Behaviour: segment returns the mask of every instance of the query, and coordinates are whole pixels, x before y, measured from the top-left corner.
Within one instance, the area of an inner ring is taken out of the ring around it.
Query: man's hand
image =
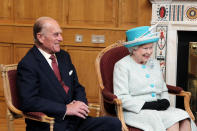
[[[72,115],[80,117],[84,119],[87,117],[85,116],[88,116],[89,111],[88,107],[84,102],[78,101],[72,101],[72,102],[66,105],[67,106],[66,115]]]

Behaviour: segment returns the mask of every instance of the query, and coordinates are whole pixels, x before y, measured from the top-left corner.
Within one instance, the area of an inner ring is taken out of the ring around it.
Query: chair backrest
[[[101,74],[103,82],[104,88],[108,89],[111,92],[113,92],[113,78],[114,64],[119,60],[125,56],[129,54],[128,49],[123,46],[119,46],[115,47],[111,46],[112,48],[105,52],[102,57],[100,61],[100,64]]]
[[[119,60],[125,56],[129,54],[129,53],[128,49],[123,46],[122,46],[121,42],[117,42],[119,43],[116,43],[107,47],[100,52],[97,57],[95,65],[96,65],[97,73],[99,79],[99,83],[103,94],[104,93],[106,89],[106,91],[112,93],[111,95],[113,95],[113,78],[114,64]],[[115,112],[115,110],[114,105],[110,105],[104,102],[104,106],[106,111],[111,114],[114,114]],[[115,95],[114,97],[116,97]]]
[[[10,112],[16,114],[14,115],[19,115],[17,116],[18,118],[21,114],[21,118],[23,114],[22,111],[19,110],[19,107],[20,103],[18,95],[18,91],[16,87],[16,83],[17,69],[17,64],[12,64],[10,65],[1,65],[2,79],[3,77],[3,84],[4,94],[7,106]]]
[[[42,112],[27,112],[23,114],[24,113],[20,110],[19,109],[20,102],[18,94],[17,85],[16,87],[17,71],[17,64],[12,64],[10,65],[0,65],[0,69],[2,74],[3,82],[4,95],[6,102],[6,103],[8,110],[7,114],[8,122],[8,130],[13,130],[12,123],[13,120],[19,118],[24,117],[29,119],[38,121],[43,122],[49,123],[50,125],[50,131],[53,131],[54,123],[54,118],[48,116]]]

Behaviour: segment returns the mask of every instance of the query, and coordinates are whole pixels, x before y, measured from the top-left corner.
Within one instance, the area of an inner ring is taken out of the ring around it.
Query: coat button
[[[156,96],[156,93],[153,93],[151,94],[153,98],[154,97]]]
[[[148,74],[147,73],[145,77],[147,78],[150,78],[150,75]]]
[[[154,84],[150,84],[150,87],[153,88],[156,86]]]
[[[142,65],[142,68],[145,69],[146,67],[146,65]]]

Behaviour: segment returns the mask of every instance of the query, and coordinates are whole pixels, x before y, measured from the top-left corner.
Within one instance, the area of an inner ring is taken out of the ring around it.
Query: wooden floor
[[[15,120],[13,126],[14,124],[14,131],[25,131],[25,124],[24,119],[19,119]],[[8,128],[6,119],[0,119],[0,131],[8,131]]]

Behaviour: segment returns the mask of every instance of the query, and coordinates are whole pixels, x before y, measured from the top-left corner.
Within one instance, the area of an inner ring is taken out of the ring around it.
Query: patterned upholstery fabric
[[[27,115],[26,116],[35,118],[36,119],[42,120],[42,117],[47,115],[43,114],[45,113],[39,112],[28,112],[23,114]]]
[[[125,56],[130,54],[129,53],[128,49],[123,46],[119,47],[117,47],[112,49],[104,54],[101,59],[100,64],[101,72],[104,88],[104,90],[102,92],[103,98],[104,96],[104,101],[107,100],[107,101],[111,101],[115,98],[117,98],[118,97],[113,94],[113,76],[114,64],[119,60]],[[116,114],[115,109],[115,105],[114,105],[104,102],[104,106],[107,112],[111,114],[111,115],[115,115]],[[139,129],[128,126],[129,127],[129,131],[142,131]]]
[[[8,72],[8,76],[10,87],[11,97],[13,104],[16,108],[19,108],[20,102],[18,95],[18,91],[16,87],[16,78],[17,74],[16,76],[17,71],[15,70],[11,70],[9,71]],[[40,112],[29,112],[24,114],[26,115],[26,116],[37,119],[42,120],[42,116],[46,116],[44,113]]]
[[[10,84],[10,88],[11,96],[13,104],[16,108],[19,108],[20,102],[19,103],[18,90],[16,88],[16,75],[17,71],[15,70],[12,70],[8,71],[8,78],[10,83],[8,84]]]
[[[169,93],[173,93],[178,94],[183,90],[181,87],[176,86],[176,87],[169,85],[167,85],[168,91]]]
[[[100,62],[101,72],[103,83],[104,87],[105,87],[102,93],[104,98],[109,101],[115,99],[113,98],[117,98],[113,93],[113,76],[114,64],[119,60],[125,56],[129,54],[128,49],[122,46],[123,47],[118,47],[114,48],[107,52],[103,55]],[[114,105],[109,104],[104,102],[105,109],[110,113],[114,115],[116,114]]]
[[[100,62],[101,72],[104,86],[111,92],[113,92],[113,76],[114,64],[119,60],[125,56],[129,54],[129,53],[128,49],[122,46],[121,47],[117,47],[112,49],[104,54]]]

